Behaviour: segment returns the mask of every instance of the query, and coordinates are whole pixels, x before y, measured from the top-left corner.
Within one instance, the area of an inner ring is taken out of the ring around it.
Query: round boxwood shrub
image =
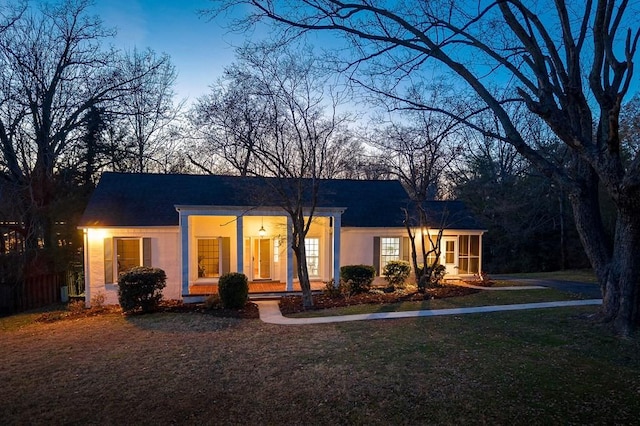
[[[166,274],[162,269],[146,267],[135,267],[120,275],[118,281],[118,297],[120,305],[125,313],[140,310],[143,312],[150,312],[156,310],[162,297],[162,290],[166,285]]]
[[[383,270],[383,274],[388,283],[390,288],[403,288],[406,281],[410,275],[411,269],[409,262],[401,260],[393,260],[395,261],[390,261],[384,266]]]
[[[218,285],[218,291],[223,307],[227,309],[238,309],[244,307],[248,299],[248,280],[246,274],[233,272],[231,273],[226,273],[220,277]]]
[[[350,293],[354,294],[363,293],[369,291],[372,283],[375,277],[376,272],[374,267],[370,265],[345,265],[340,268],[340,278],[350,285]]]

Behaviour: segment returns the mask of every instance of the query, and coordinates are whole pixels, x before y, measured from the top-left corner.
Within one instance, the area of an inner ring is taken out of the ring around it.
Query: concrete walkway
[[[255,301],[259,308],[260,319],[266,323],[282,325],[299,325],[333,323],[354,321],[422,317],[469,314],[534,309],[590,305],[600,305],[603,299],[591,299],[587,300],[579,300],[535,303],[485,306],[466,308],[410,311],[400,312],[385,312],[365,314],[308,318],[288,318],[281,315],[277,300],[267,300]]]

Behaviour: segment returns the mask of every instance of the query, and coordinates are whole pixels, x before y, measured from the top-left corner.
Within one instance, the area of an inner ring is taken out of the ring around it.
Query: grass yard
[[[568,270],[548,272],[526,273],[522,273],[508,274],[510,277],[526,279],[530,278],[541,279],[548,279],[566,281],[571,281],[589,283],[597,283],[597,279],[592,269],[579,269],[577,270]]]
[[[444,317],[370,321],[310,326],[274,326],[255,320],[222,318],[196,313],[163,313],[125,318],[117,313],[51,323],[33,323],[24,315],[21,322],[2,318],[0,357],[0,424],[442,424],[636,424],[640,414],[640,339],[620,340],[589,319],[596,307],[580,307]]]
[[[489,291],[485,290],[462,297],[456,297],[419,301],[410,301],[386,304],[363,304],[290,314],[285,316],[296,318],[303,318],[344,315],[363,314],[382,312],[410,311],[427,309],[431,310],[497,305],[530,303],[585,299],[579,295],[546,288],[548,289],[506,291]]]

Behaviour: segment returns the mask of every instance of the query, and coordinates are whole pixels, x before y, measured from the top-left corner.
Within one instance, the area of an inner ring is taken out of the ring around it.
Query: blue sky
[[[142,49],[149,47],[159,53],[164,52],[169,54],[178,72],[176,88],[179,99],[187,97],[191,103],[198,97],[208,92],[208,87],[221,75],[223,68],[234,60],[234,45],[240,45],[243,39],[240,35],[231,33],[223,27],[223,20],[210,21],[197,15],[198,10],[212,7],[212,3],[207,0],[108,0],[98,1],[91,10],[101,18],[106,28],[116,27],[118,34],[114,41],[115,47],[131,50],[135,47]]]
[[[165,52],[169,54],[178,72],[176,87],[178,100],[187,97],[189,103],[209,91],[208,86],[214,83],[221,75],[224,67],[232,63],[234,59],[234,47],[242,44],[247,36],[243,34],[233,33],[226,28],[231,18],[223,16],[214,20],[208,20],[198,15],[198,10],[210,8],[215,4],[209,0],[97,0],[93,12],[101,17],[106,27],[115,27],[119,32],[114,42],[116,47],[131,50],[135,47],[142,49],[149,47],[158,52]],[[331,46],[337,41],[330,34],[314,34],[315,42],[324,47]],[[265,35],[255,31],[252,35],[255,38]],[[631,95],[637,90],[635,86],[636,77]],[[234,13],[244,13],[236,7]]]

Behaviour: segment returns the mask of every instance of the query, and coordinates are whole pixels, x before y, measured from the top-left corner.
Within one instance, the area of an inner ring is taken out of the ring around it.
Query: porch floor
[[[259,293],[263,293],[286,292],[286,283],[275,281],[254,281],[249,283],[249,294]],[[189,294],[193,296],[216,294],[218,293],[218,284],[208,285],[195,284],[189,287]],[[322,281],[311,281],[311,290],[322,290],[325,285]],[[293,287],[293,291],[302,291],[298,282],[294,282]]]

